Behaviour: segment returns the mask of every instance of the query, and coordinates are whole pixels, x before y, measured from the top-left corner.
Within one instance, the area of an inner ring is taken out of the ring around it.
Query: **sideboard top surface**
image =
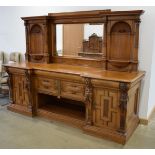
[[[53,72],[68,74],[79,75],[79,76],[88,77],[96,79],[106,80],[122,82],[126,82],[130,83],[133,82],[138,79],[144,76],[145,72],[144,71],[128,72],[110,71],[105,70],[97,68],[80,66],[77,66],[62,64],[55,63],[51,64],[40,64],[32,63],[28,62],[30,63],[23,63],[7,64],[3,66],[5,66],[15,68],[35,70],[39,70]]]

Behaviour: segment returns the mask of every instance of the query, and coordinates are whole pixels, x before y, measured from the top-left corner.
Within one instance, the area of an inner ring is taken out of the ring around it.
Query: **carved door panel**
[[[107,127],[115,129],[118,129],[120,124],[120,120],[119,105],[119,95],[118,91],[105,89],[95,88],[94,89],[94,101],[93,119],[94,125],[101,127]]]
[[[26,88],[26,80],[24,76],[22,75],[13,75],[13,99],[14,103],[19,105],[28,106],[28,94]]]

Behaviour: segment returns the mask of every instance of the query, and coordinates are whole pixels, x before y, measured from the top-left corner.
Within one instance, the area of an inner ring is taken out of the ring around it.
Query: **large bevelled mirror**
[[[104,29],[104,24],[102,23],[96,23],[94,24],[57,24],[56,27],[56,51],[55,55],[60,56],[65,56],[83,58],[102,58],[103,43]]]

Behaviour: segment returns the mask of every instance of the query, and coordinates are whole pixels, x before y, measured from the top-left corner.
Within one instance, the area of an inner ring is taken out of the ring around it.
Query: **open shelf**
[[[38,115],[51,119],[50,118],[56,118],[54,119],[59,120],[75,123],[73,124],[78,124],[82,125],[84,123],[85,119],[85,107],[84,103],[78,101],[74,101],[66,99],[60,98],[59,100],[57,97],[43,94],[38,94]]]

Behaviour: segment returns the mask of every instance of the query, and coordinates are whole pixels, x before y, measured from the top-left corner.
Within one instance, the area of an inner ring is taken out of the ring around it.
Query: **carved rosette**
[[[13,85],[12,87],[13,83],[12,74],[10,73],[9,68],[5,67],[5,70],[8,74],[8,79],[7,83],[8,81],[9,91],[9,98],[10,102],[9,100],[10,104],[11,104],[15,103],[13,101]]]
[[[25,87],[28,93],[27,92],[28,96],[28,108],[31,112],[32,111],[32,107],[33,109],[32,104],[32,79],[31,78],[32,70],[25,70],[25,76],[26,80]]]
[[[92,90],[93,91],[92,87],[91,80],[90,78],[85,78],[85,96],[84,100],[86,107],[86,124],[88,125],[92,125],[92,113],[91,115],[92,111],[92,92],[93,94]]]
[[[126,131],[126,117],[127,109],[128,95],[128,84],[123,82],[120,82],[119,89],[120,87],[120,127],[119,131],[123,133],[127,132]]]

